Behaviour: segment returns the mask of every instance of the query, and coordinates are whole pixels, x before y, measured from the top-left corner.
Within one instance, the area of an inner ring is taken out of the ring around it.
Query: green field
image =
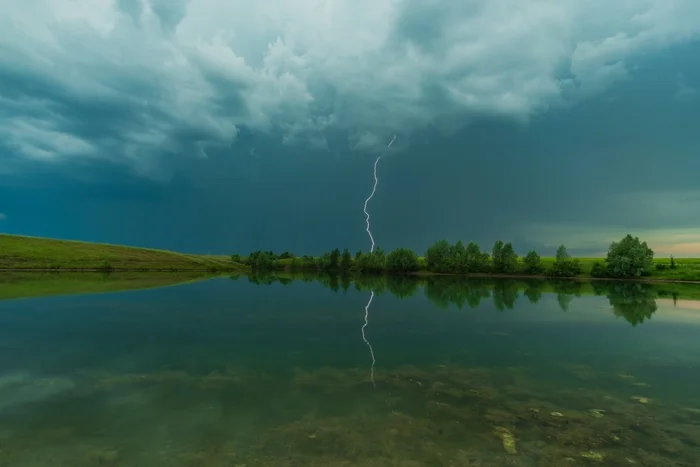
[[[145,271],[227,271],[246,270],[245,266],[234,262],[227,256],[193,255],[160,250],[113,245],[0,234],[0,270],[84,270],[117,271],[122,270]]]
[[[654,267],[651,271],[651,276],[642,279],[652,280],[691,281],[700,281],[700,258],[675,258],[676,269],[667,268],[662,270],[658,270]],[[580,262],[582,271],[580,277],[590,277],[590,272],[595,262],[603,262],[603,258],[577,258]],[[541,257],[544,268],[549,268],[555,261],[555,257]],[[670,258],[660,258],[655,260],[654,264],[661,264],[670,265]],[[290,266],[293,259],[282,259],[278,261],[281,266]],[[424,271],[425,263],[424,257],[418,257],[419,261]]]
[[[0,300],[75,294],[91,294],[146,289],[176,285],[204,280],[211,278],[211,274],[192,271],[183,271],[179,272],[116,272],[108,274],[85,272],[63,272],[59,273],[45,272],[0,272]]]

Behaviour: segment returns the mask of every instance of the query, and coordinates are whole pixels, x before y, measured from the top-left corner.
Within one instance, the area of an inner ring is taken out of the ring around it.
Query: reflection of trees
[[[342,274],[340,278],[341,286],[342,289],[344,293],[347,293],[351,284],[352,280],[352,278],[347,274]]]
[[[514,280],[498,280],[493,285],[493,302],[496,309],[500,311],[513,309],[513,308],[518,297],[518,283]]]
[[[672,290],[660,289],[658,292],[658,297],[663,298],[670,298],[673,302],[674,307],[677,306],[677,303],[679,296],[678,292]]]
[[[571,303],[575,297],[579,297],[581,296],[583,284],[577,281],[558,281],[553,283],[553,289],[557,296],[557,301],[560,307],[563,311],[567,311]]]
[[[480,304],[482,300],[491,296],[491,288],[489,284],[485,281],[472,281],[467,290],[467,303],[470,308],[477,308]]]
[[[607,296],[615,314],[623,317],[634,326],[648,320],[657,311],[656,295],[655,291],[649,284],[635,283],[618,283],[610,286]]]
[[[387,276],[381,275],[365,274],[352,276],[354,281],[356,290],[361,291],[365,290],[368,291],[372,290],[378,295],[383,293],[387,287]]]
[[[278,282],[286,285],[296,280],[310,281],[314,279],[337,293],[341,289],[346,292],[352,285],[359,291],[373,290],[377,295],[387,291],[396,297],[403,298],[414,296],[422,284],[427,298],[438,307],[446,308],[453,304],[462,309],[465,304],[471,308],[477,308],[483,299],[491,297],[495,308],[500,311],[513,309],[518,298],[520,289],[524,289],[524,294],[532,304],[538,303],[545,287],[551,287],[562,310],[567,311],[574,298],[581,296],[584,287],[592,286],[595,295],[607,297],[616,315],[624,318],[633,325],[639,324],[650,318],[657,309],[656,299],[657,291],[651,284],[595,281],[585,285],[579,281],[563,281],[551,282],[532,280],[525,281],[476,278],[469,278],[461,276],[429,276],[425,277],[405,275],[395,276],[362,274],[358,275],[339,274],[335,275],[312,273],[306,272],[277,274],[273,271],[255,271],[248,273],[248,279],[251,283],[266,285]],[[677,298],[677,292],[659,290],[657,295]]]
[[[280,277],[269,271],[255,270],[257,271],[252,271],[247,274],[248,281],[257,285],[269,285],[276,282],[280,281]]]
[[[417,292],[420,281],[416,276],[404,275],[400,275],[396,276],[387,276],[386,281],[388,290],[393,295],[399,298],[406,298],[414,296]]]
[[[424,293],[429,300],[441,308],[447,308],[450,304],[454,304],[461,310],[465,303],[471,308],[478,307],[482,299],[490,296],[492,286],[488,281],[481,279],[469,279],[464,277],[452,276],[430,276],[425,279],[424,286]]]
[[[544,281],[538,280],[532,280],[526,282],[524,294],[528,299],[531,304],[537,304],[540,300],[542,296],[542,289],[544,286]]]

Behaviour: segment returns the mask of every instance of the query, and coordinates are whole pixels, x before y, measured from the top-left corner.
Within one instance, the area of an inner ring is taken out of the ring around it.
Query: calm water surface
[[[700,302],[652,298],[636,289],[575,297],[581,291],[498,283],[444,286],[426,285],[424,290],[400,283],[378,288],[363,329],[370,288],[349,286],[345,281],[258,284],[225,278],[174,287],[134,292],[0,301],[0,466],[433,466],[700,466]]]

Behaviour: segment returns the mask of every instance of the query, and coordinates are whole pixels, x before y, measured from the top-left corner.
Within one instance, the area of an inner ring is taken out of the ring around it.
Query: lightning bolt
[[[374,177],[374,184],[371,193],[365,201],[364,206],[364,211],[366,218],[366,230],[371,241],[371,245],[370,252],[373,252],[375,247],[375,242],[371,232],[370,219],[370,215],[367,210],[368,203],[372,199],[376,192],[377,184],[378,186],[377,167],[378,163],[382,156],[381,155],[377,157],[374,163],[373,173]],[[396,134],[388,144],[387,149],[391,147],[396,138]]]
[[[375,161],[373,170],[374,178],[374,185],[371,193],[364,203],[364,211],[366,218],[366,230],[371,242],[370,252],[373,252],[375,248],[375,243],[371,232],[370,219],[370,215],[367,210],[367,206],[369,202],[375,194],[378,182],[377,171],[377,166],[381,156],[380,154]],[[371,371],[370,375],[373,386],[376,388],[376,384],[374,378],[374,369],[376,361],[373,349],[365,334],[365,330],[368,325],[368,320],[369,310],[374,296],[374,292],[372,289],[370,297],[365,307],[364,324],[362,327],[362,338],[364,342],[369,348],[372,360]],[[387,149],[391,147],[396,138],[395,134],[387,147]]]
[[[372,289],[371,295],[367,304],[365,307],[364,325],[362,327],[362,338],[365,343],[368,347],[372,358],[371,375],[371,380],[374,387],[376,388],[376,384],[374,378],[374,367],[376,362],[372,346],[365,336],[365,329],[368,324],[368,319],[369,309],[371,304],[374,297],[374,293]]]

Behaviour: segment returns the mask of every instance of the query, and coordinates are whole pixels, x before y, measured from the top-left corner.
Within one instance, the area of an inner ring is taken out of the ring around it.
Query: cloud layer
[[[211,148],[231,147],[240,128],[269,134],[288,144],[302,144],[324,149],[329,131],[342,131],[356,149],[377,149],[393,133],[399,133],[405,145],[411,134],[430,125],[449,132],[481,117],[502,117],[525,121],[535,114],[598,94],[629,75],[637,59],[649,53],[700,37],[700,3],[695,0],[646,0],[611,2],[604,0],[322,0],[314,2],[291,0],[28,0],[4,4],[0,32],[0,139],[14,155],[45,161],[92,157],[128,163],[145,172],[161,157],[181,153],[204,157]]]

